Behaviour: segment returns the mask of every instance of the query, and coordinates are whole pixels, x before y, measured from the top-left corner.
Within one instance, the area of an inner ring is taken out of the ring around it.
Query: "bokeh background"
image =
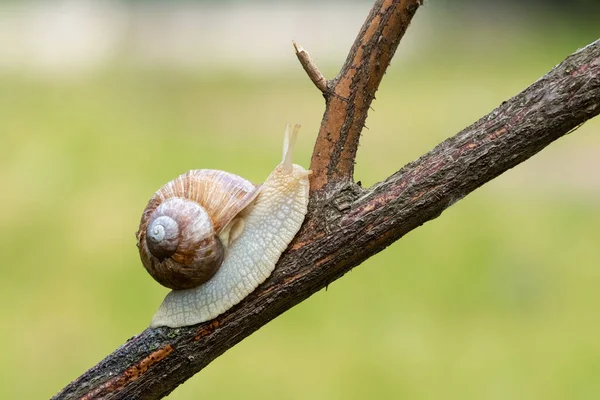
[[[307,166],[323,109],[323,100],[297,62],[290,42],[293,38],[306,47],[329,78],[335,76],[370,7],[371,1],[307,2],[195,1],[3,1],[0,6],[0,307],[1,318],[0,399],[48,398],[147,325],[166,292],[145,273],[137,256],[134,235],[143,207],[156,189],[185,170],[217,167],[261,183],[278,161],[285,123],[303,123],[296,162]],[[298,399],[600,399],[600,122],[597,118],[456,204],[437,219],[420,228],[234,347],[173,393],[171,399],[223,398]],[[356,176],[369,187],[474,121],[536,80],[562,59],[600,36],[599,1],[527,1],[428,1],[417,14],[380,88],[361,141]]]

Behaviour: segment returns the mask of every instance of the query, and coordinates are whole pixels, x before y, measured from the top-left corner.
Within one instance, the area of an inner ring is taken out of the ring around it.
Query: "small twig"
[[[298,44],[294,41],[292,41],[298,59],[311,80],[320,91],[325,95],[328,93],[328,81],[320,71],[312,59],[309,54],[302,46]]]

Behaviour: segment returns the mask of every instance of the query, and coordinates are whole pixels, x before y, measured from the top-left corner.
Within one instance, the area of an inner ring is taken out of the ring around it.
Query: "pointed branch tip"
[[[311,80],[320,91],[325,94],[328,92],[328,84],[327,80],[324,76],[320,71],[314,62],[311,58],[309,54],[302,46],[298,44],[294,41],[292,41],[295,51],[297,57],[301,64],[303,68],[306,72]]]

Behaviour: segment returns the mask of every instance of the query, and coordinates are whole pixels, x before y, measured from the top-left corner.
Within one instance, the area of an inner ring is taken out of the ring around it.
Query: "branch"
[[[368,190],[363,189],[348,179],[335,180],[335,188],[314,191],[308,215],[302,229],[279,261],[272,276],[238,305],[212,321],[189,327],[147,329],[130,340],[60,392],[54,399],[98,399],[158,399],[168,394],[227,350],[279,315],[318,291],[413,229],[438,216],[449,206],[477,188],[536,153],[555,140],[571,131],[600,112],[600,39],[570,56],[534,84],[469,127],[443,142],[417,160]],[[349,134],[344,138],[338,134],[333,140],[340,155],[346,154],[342,147],[359,138]],[[359,59],[366,54],[354,46],[349,59]],[[377,46],[384,46],[400,37],[385,37]],[[355,115],[352,121],[366,118],[366,108],[360,107],[363,116]],[[388,18],[372,11],[369,17]],[[404,30],[396,28],[394,35],[400,35]],[[357,94],[350,93],[347,97],[358,98]],[[342,156],[335,163],[344,164]],[[326,173],[329,179],[338,175]],[[315,153],[321,148],[318,140]]]
[[[337,183],[352,182],[354,166],[360,135],[367,117],[368,110],[383,77],[400,41],[409,25],[422,0],[377,0],[361,29],[338,76],[327,84],[328,90],[325,94],[326,108],[313,152],[310,168],[313,172],[311,179],[311,191],[322,190]]]
[[[327,95],[328,89],[328,83],[325,77],[320,71],[312,59],[307,51],[300,45],[299,45],[294,41],[292,41],[297,57],[304,69],[307,74],[311,80],[320,91],[325,95]]]

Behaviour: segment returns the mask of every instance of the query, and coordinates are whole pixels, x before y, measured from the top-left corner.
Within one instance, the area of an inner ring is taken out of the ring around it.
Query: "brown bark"
[[[416,11],[422,2],[418,0],[395,1],[391,0],[378,0],[371,10],[357,37],[339,74],[334,80],[327,82],[328,90],[325,94],[326,108],[312,155],[311,169],[314,173],[311,183],[311,191],[321,190],[330,184],[352,181],[357,148],[371,102],[400,41],[409,25]]]
[[[311,162],[313,172],[309,213],[302,229],[279,261],[272,276],[240,304],[212,321],[189,327],[148,329],[130,340],[57,394],[55,399],[132,399],[157,399],[165,396],[224,352],[274,318],[329,284],[406,233],[441,214],[449,206],[488,181],[527,159],[555,140],[571,131],[600,112],[600,40],[573,54],[532,85],[484,117],[367,191],[352,181],[353,164],[359,137],[371,101],[399,41],[420,2],[409,1],[377,1],[359,35],[339,76],[328,84],[327,106]]]

